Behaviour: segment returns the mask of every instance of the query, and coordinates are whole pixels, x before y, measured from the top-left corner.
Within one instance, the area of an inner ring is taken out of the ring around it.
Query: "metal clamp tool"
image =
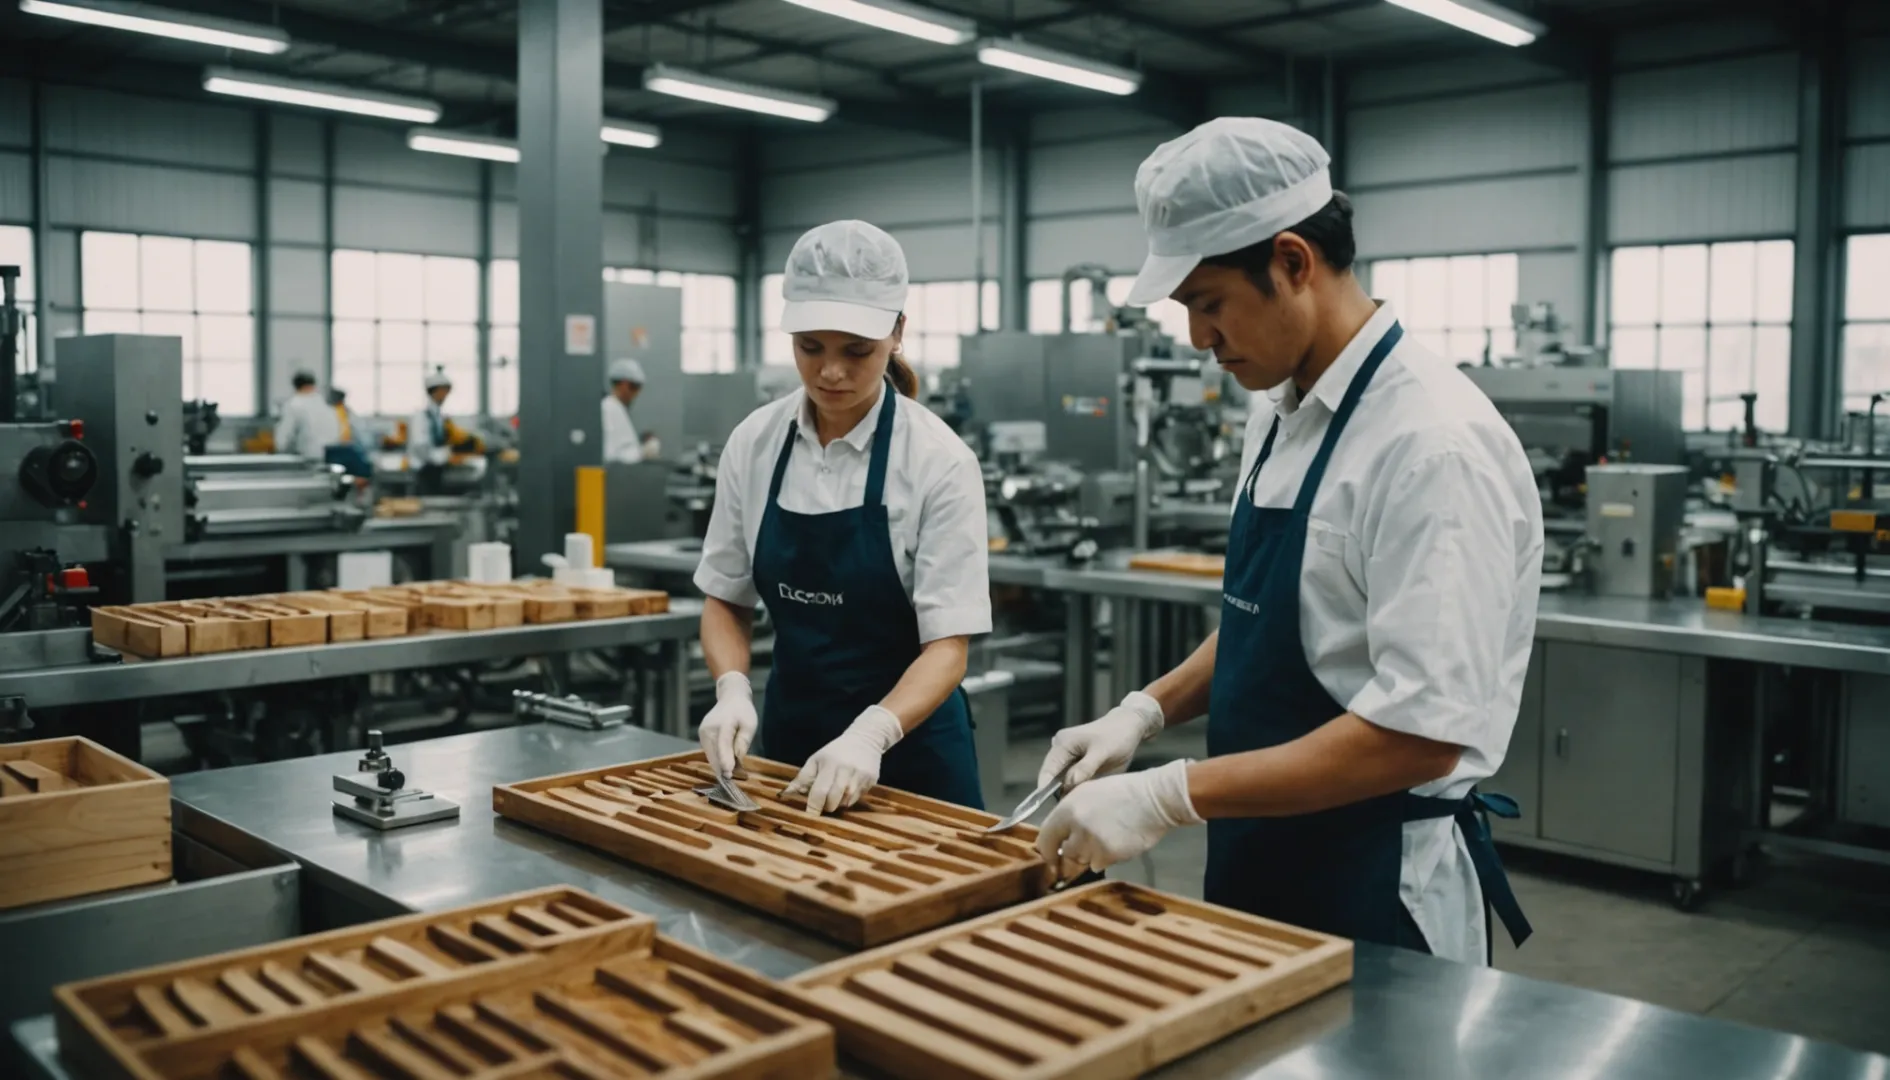
[[[623,725],[629,721],[632,711],[628,704],[599,705],[573,695],[560,697],[517,689],[513,694],[513,712],[520,719],[538,719],[586,730],[600,730]]]
[[[333,790],[351,798],[331,803],[336,815],[382,831],[429,822],[459,818],[459,804],[419,789],[406,787],[406,778],[383,749],[383,734],[378,729],[367,732],[368,748],[354,773],[333,774]]]

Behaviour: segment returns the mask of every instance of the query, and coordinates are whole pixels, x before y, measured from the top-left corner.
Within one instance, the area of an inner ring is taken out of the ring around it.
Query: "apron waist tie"
[[[1496,793],[1487,794],[1474,790],[1458,801],[1406,794],[1405,820],[1412,821],[1450,816],[1462,830],[1486,906],[1500,918],[1515,945],[1519,946],[1531,936],[1533,930],[1516,897],[1493,841],[1487,818],[1489,813],[1507,819],[1520,818],[1520,809],[1514,798]]]

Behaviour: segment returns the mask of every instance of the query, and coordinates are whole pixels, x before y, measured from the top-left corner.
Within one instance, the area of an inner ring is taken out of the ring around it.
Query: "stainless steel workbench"
[[[396,748],[396,759],[417,782],[461,802],[462,819],[382,835],[335,819],[328,810],[328,774],[354,765],[349,753],[177,777],[173,789],[179,831],[243,858],[293,857],[314,889],[348,891],[367,917],[452,907],[534,886],[565,882],[657,916],[662,930],[779,979],[841,955],[837,948],[781,923],[669,879],[492,816],[489,792],[492,784],[679,750],[687,743],[633,728],[594,733],[535,726],[445,738]],[[1359,947],[1353,983],[1154,1074],[1169,1080],[1343,1077],[1548,1077],[1668,1080],[1678,1077],[1880,1079],[1890,1075],[1890,1060],[1808,1040],[1689,1015],[1629,1000],[1373,945]],[[41,1021],[15,1029],[35,1059],[52,1062],[51,1026]]]

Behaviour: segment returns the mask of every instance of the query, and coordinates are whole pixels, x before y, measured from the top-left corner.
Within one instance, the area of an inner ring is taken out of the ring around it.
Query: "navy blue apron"
[[[891,385],[884,387],[862,506],[823,514],[796,514],[779,506],[780,489],[798,438],[798,423],[792,423],[776,463],[755,551],[753,575],[775,628],[773,662],[759,735],[766,756],[797,766],[843,732],[861,712],[885,698],[921,651],[916,614],[898,575],[883,496],[897,402]],[[962,689],[955,689],[941,707],[884,755],[879,779],[882,784],[979,809],[983,807],[967,700]]]
[[[1518,945],[1530,932],[1492,844],[1483,810],[1514,816],[1514,803],[1500,796],[1441,799],[1398,792],[1315,813],[1281,818],[1211,820],[1204,897],[1214,903],[1344,937],[1430,951],[1399,898],[1403,827],[1405,822],[1453,816],[1465,835],[1487,905],[1494,907]],[[1271,453],[1280,425],[1277,417],[1237,499],[1228,542],[1222,614],[1211,693],[1208,752],[1215,757],[1284,744],[1307,734],[1347,711],[1326,690],[1309,667],[1300,633],[1300,587],[1310,511],[1333,451],[1367,386],[1404,332],[1395,322],[1371,351],[1347,389],[1290,509],[1261,509],[1253,504],[1254,483]]]

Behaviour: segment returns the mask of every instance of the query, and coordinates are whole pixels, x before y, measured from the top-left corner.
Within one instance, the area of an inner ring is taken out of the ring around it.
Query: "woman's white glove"
[[[725,673],[716,680],[716,702],[699,727],[699,741],[710,766],[718,775],[727,776],[734,772],[751,745],[758,726],[758,719],[752,696],[752,688],[746,673],[732,671]]]
[[[1165,718],[1159,704],[1145,692],[1133,691],[1119,705],[1097,720],[1058,732],[1040,769],[1037,784],[1041,787],[1055,777],[1064,776],[1062,790],[1067,792],[1096,776],[1121,772],[1129,765],[1137,748],[1165,728]]]
[[[807,810],[817,814],[829,813],[856,804],[878,780],[882,757],[906,734],[897,716],[878,705],[871,705],[845,731],[812,756],[783,792],[783,797],[805,792]]]

